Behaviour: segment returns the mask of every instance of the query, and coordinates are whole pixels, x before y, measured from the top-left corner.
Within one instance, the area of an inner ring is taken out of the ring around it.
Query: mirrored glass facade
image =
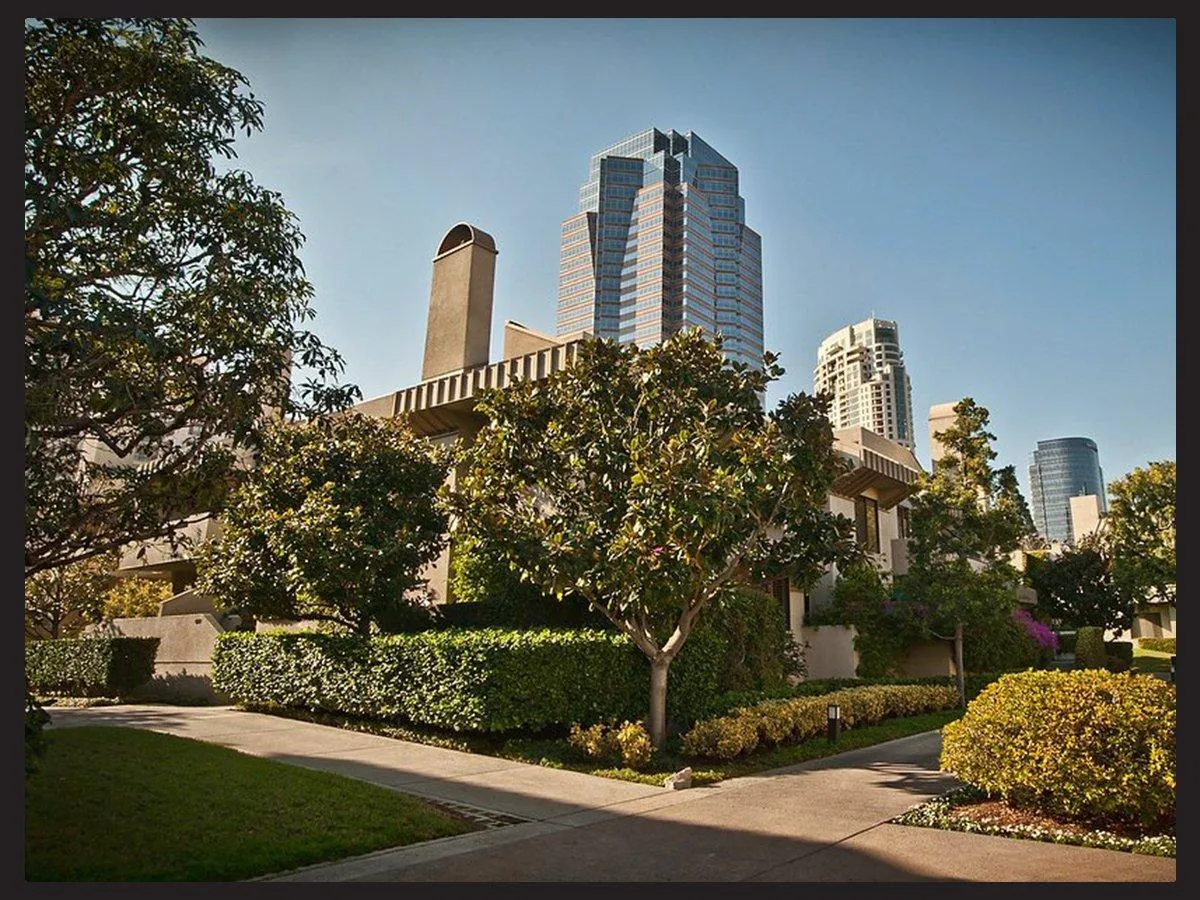
[[[649,128],[591,156],[589,180],[580,188],[580,212],[563,222],[557,324],[559,336],[586,328],[598,337],[645,346],[652,345],[687,327],[699,327],[709,334],[722,334],[726,358],[759,367],[763,352],[761,241],[759,235],[745,225],[744,200],[738,193],[738,169],[691,131],[685,134]]]
[[[1098,495],[1101,514],[1107,512],[1104,480],[1096,443],[1090,439],[1081,437],[1068,437],[1038,442],[1029,467],[1031,513],[1038,533],[1048,540],[1072,544],[1073,532],[1070,510],[1070,498],[1075,496]]]

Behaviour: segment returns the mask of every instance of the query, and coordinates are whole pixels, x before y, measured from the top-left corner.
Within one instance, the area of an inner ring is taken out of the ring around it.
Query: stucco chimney
[[[452,227],[442,240],[434,260],[422,376],[423,381],[457,371],[485,366],[489,361],[489,352],[496,250],[494,239],[485,232],[463,221]]]

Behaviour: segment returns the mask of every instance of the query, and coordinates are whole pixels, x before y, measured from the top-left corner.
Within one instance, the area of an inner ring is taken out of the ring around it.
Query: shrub
[[[119,637],[67,638],[31,641],[25,644],[26,675],[31,690],[49,696],[125,696],[152,679],[159,637]]]
[[[1075,652],[1075,669],[1097,669],[1104,668],[1107,662],[1107,656],[1103,636],[1103,629],[1098,626],[1082,626],[1077,630]]]
[[[1176,693],[1173,685],[1151,676],[1112,673],[1099,669],[1069,671],[1035,671],[1005,674],[970,703],[961,719],[944,726],[940,768],[993,796],[1001,796],[1014,806],[1099,822],[1126,820],[1152,826],[1174,821]]]
[[[636,770],[645,766],[653,756],[653,747],[649,734],[641,723],[627,720],[618,726],[612,724],[598,723],[585,728],[576,723],[572,724],[568,737],[568,744],[589,759],[617,764]]]
[[[1134,645],[1131,641],[1105,641],[1106,663],[1105,667],[1114,672],[1121,672],[1128,671],[1132,665]]]
[[[461,732],[494,732],[567,726],[573,722],[590,723],[639,719],[648,711],[649,663],[628,638],[613,631],[554,629],[491,629],[450,629],[368,637],[347,634],[226,632],[219,636],[213,653],[212,686],[236,703],[253,706],[276,706],[350,715],[383,721],[398,720]],[[718,644],[689,641],[669,671],[668,712],[675,721],[691,724],[698,716],[692,711],[712,707],[716,666],[711,652]]]
[[[45,743],[44,726],[50,722],[50,716],[29,689],[27,680],[25,700],[24,729],[25,741],[25,757],[24,770],[27,777],[40,769],[42,758],[45,752]]]
[[[1074,654],[1075,650],[1077,633],[1074,631],[1067,631],[1065,632],[1056,632],[1059,646],[1059,651],[1066,654]]]
[[[827,704],[836,703],[841,707],[843,727],[848,728],[875,723],[890,717],[914,715],[958,706],[957,689],[948,683],[922,685],[878,685],[848,688],[814,696],[800,696],[787,699],[775,699],[736,709],[726,715],[699,722],[682,737],[682,749],[686,755],[706,758],[729,759],[748,754],[759,748],[799,742],[827,730]]]
[[[1139,649],[1176,654],[1176,638],[1141,638],[1137,642]]]

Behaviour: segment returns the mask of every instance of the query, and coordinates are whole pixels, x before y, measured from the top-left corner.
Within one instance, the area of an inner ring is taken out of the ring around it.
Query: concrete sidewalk
[[[358,778],[451,806],[488,826],[484,830],[262,878],[257,880],[307,882],[376,881],[470,882],[607,881],[666,882],[783,881],[838,882],[952,881],[1101,882],[1175,881],[1177,860],[1022,840],[885,824],[890,818],[956,784],[936,769],[941,737],[934,731],[772,772],[679,791],[630,783],[434,747],[224,707],[125,706],[51,709],[51,728],[96,724],[139,727],[228,746],[243,752]]]

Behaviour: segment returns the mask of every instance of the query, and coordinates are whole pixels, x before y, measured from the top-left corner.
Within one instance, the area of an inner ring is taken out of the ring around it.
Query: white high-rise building
[[[814,392],[832,395],[829,417],[835,430],[853,427],[865,428],[912,450],[914,445],[911,387],[899,343],[897,322],[873,318],[843,328],[830,335],[820,344],[814,376]]]

